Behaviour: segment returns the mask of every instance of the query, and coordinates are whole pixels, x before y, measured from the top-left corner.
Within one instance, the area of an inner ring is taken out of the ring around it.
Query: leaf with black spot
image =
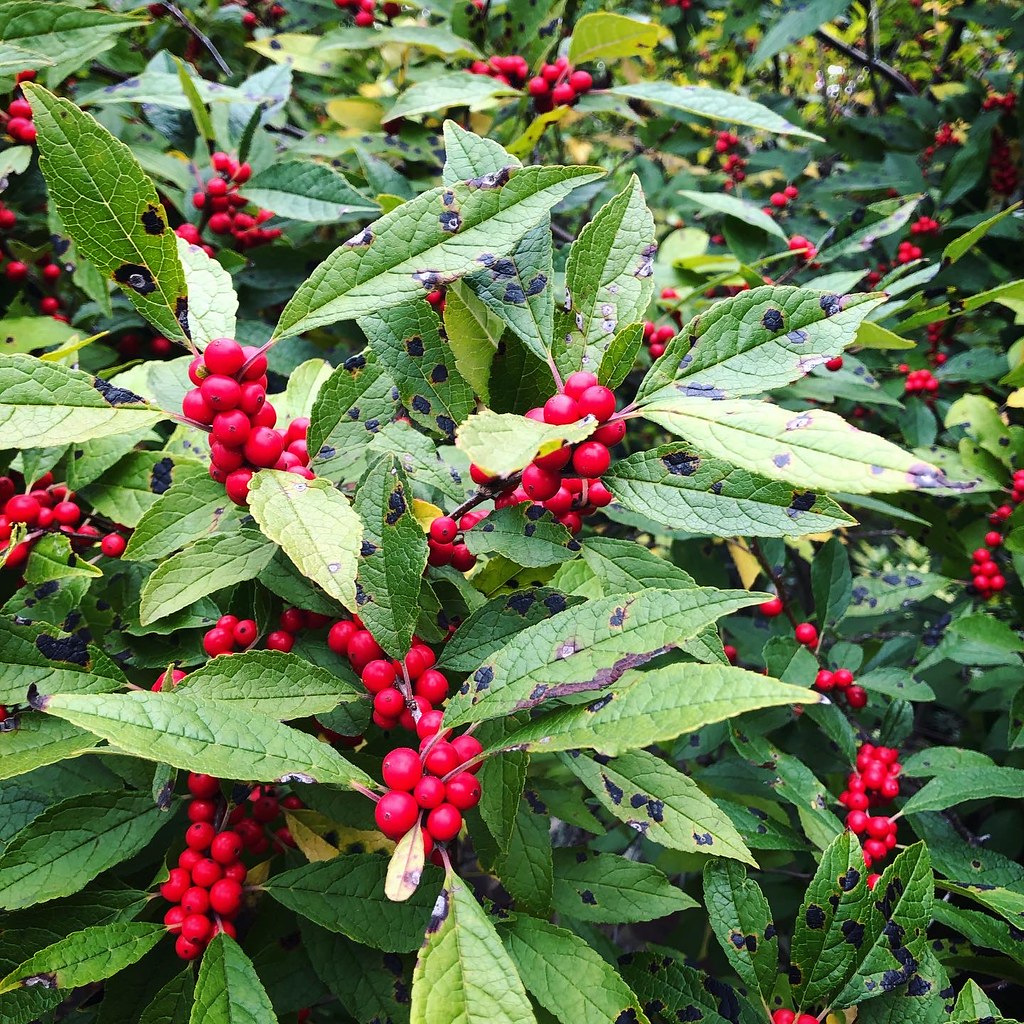
[[[536,506],[518,504],[493,512],[485,522],[486,531],[480,525],[465,533],[465,543],[471,552],[478,555],[494,553],[502,555],[524,567],[535,568],[567,561],[577,556],[582,547],[566,528],[554,518],[552,514]]]

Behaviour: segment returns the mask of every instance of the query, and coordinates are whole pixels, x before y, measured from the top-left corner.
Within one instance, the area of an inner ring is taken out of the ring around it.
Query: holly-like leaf
[[[823,626],[830,626],[838,622],[847,609],[852,597],[852,575],[849,556],[845,546],[836,538],[831,538],[815,555],[811,570],[814,605],[819,623]]]
[[[703,880],[705,902],[712,928],[730,964],[745,985],[759,994],[765,1006],[769,1006],[778,975],[778,938],[769,905],[757,883],[748,877],[744,868],[733,861],[709,861],[704,865]]]
[[[723,460],[704,456],[688,443],[676,443],[645,451],[640,451],[616,462],[602,478],[622,506],[676,529],[715,536],[796,536],[818,534],[852,525],[855,521],[826,495],[800,490],[736,467]]]
[[[255,577],[268,565],[276,550],[264,537],[252,530],[218,533],[200,539],[176,555],[162,562],[147,580],[141,591],[140,619],[141,625],[148,625],[177,611],[214,592]]]
[[[191,673],[174,688],[174,693],[221,702],[284,721],[332,711],[339,703],[347,703],[365,697],[365,690],[294,654],[271,650],[251,650],[229,657],[215,658]]]
[[[329,931],[339,932],[360,943],[387,951],[407,952],[418,948],[439,888],[440,872],[431,865],[425,866],[420,886],[408,900],[398,903],[388,900],[384,890],[389,858],[363,853],[342,856],[275,874],[264,885],[264,889],[281,904]]]
[[[635,995],[610,964],[582,938],[572,932],[536,918],[519,915],[502,928],[500,934],[524,984],[538,1003],[564,1024],[578,1024],[582,1021],[626,1021],[650,1024]]]
[[[495,140],[480,136],[466,130],[454,120],[446,119],[443,126],[445,161],[443,172],[444,184],[451,185],[486,175],[497,173],[508,167],[522,167],[521,163],[509,153]],[[379,33],[374,33],[370,38],[379,39]],[[422,27],[417,27],[416,34],[422,34]]]
[[[281,547],[298,569],[327,593],[351,611],[357,611],[355,579],[363,532],[362,522],[346,498],[325,479],[306,480],[293,474],[277,470],[262,470],[253,477],[249,493],[249,508],[264,534]]]
[[[816,703],[822,696],[802,687],[792,686],[743,669],[717,664],[674,666],[625,674],[614,690],[585,705],[575,705],[538,718],[503,738],[500,749],[520,749],[542,752],[592,748],[613,756],[633,749],[671,740],[742,713],[767,707]]]
[[[371,778],[312,736],[289,727],[263,714],[238,706],[242,701],[223,702],[185,693],[142,691],[108,695],[56,695],[40,699],[41,709],[100,736],[119,749],[145,759],[220,777],[269,782],[293,776],[297,781],[319,781],[344,786],[354,784],[373,785]]]
[[[28,449],[60,446],[147,427],[157,422],[162,414],[137,395],[87,373],[25,355],[0,355],[0,430],[6,448]]]
[[[634,175],[626,188],[606,204],[583,229],[572,246],[566,266],[566,297],[564,305],[556,311],[554,333],[556,362],[563,376],[582,368],[596,372],[620,328],[642,319],[653,294],[653,271],[656,248],[653,217],[647,206],[639,179]]]
[[[224,1021],[233,1024],[277,1024],[277,1015],[252,963],[236,942],[227,934],[219,933],[209,944],[203,953],[195,988],[190,1024],[219,1024]]]
[[[609,12],[587,13],[578,21],[573,29],[568,56],[570,64],[577,65],[599,60],[606,61],[634,56],[649,57],[660,41],[668,36],[668,30],[656,22],[644,21]]]
[[[123,557],[130,560],[147,561],[159,561],[198,538],[214,534],[221,524],[232,512],[232,504],[226,497],[223,485],[209,478],[207,473],[197,476],[189,475],[174,480],[169,489],[144,511],[130,537]]]
[[[194,986],[191,968],[187,967],[163,986],[141,1013],[137,1024],[187,1024],[193,1000]]]
[[[776,134],[789,135],[822,141],[820,137],[796,126],[763,105],[734,93],[697,86],[684,86],[658,81],[618,86],[608,91],[613,95],[645,102],[657,107],[666,107],[671,112],[680,112],[727,124],[738,124]]]
[[[0,781],[28,773],[47,765],[73,758],[95,746],[98,742],[95,736],[66,722],[37,715],[24,715],[18,721],[18,727],[3,735],[4,756],[0,761]]]
[[[567,425],[546,424],[518,415],[496,413],[485,409],[464,421],[459,427],[456,438],[456,445],[475,464],[487,473],[497,477],[507,477],[525,468],[539,454],[545,454],[566,444],[582,441],[599,426],[592,417]]]
[[[554,883],[553,898],[556,911],[571,918],[602,924],[640,922],[658,919],[680,911],[699,906],[696,900],[672,884],[660,870],[653,865],[608,853],[600,853],[579,849],[562,848],[554,851]]]
[[[634,595],[593,600],[525,629],[478,668],[448,702],[445,721],[450,726],[492,718],[533,707],[547,699],[611,687],[629,668],[634,668],[692,637],[721,616],[759,601],[759,595],[736,591],[695,588],[687,591],[649,590]]]
[[[144,793],[108,791],[76,796],[48,808],[10,840],[0,856],[0,905],[10,911],[75,893],[98,875],[143,850],[167,820],[167,815]]]
[[[410,1017],[411,1024],[535,1024],[535,1017],[516,968],[490,920],[474,897],[468,885],[456,876],[449,874],[427,929],[425,942],[418,955],[414,973]]]
[[[426,540],[412,510],[412,490],[396,457],[388,453],[375,461],[360,481],[356,494],[355,509],[364,524],[364,531],[357,583],[359,615],[382,647],[393,657],[400,658],[409,648],[419,612],[419,595],[427,554]]]
[[[245,195],[248,200],[272,211],[279,217],[316,224],[337,223],[374,216],[380,213],[380,205],[360,193],[341,173],[326,163],[300,160],[283,160],[269,165],[251,178],[245,186]]]
[[[1024,785],[1024,769],[992,765],[976,767],[958,767],[955,772],[935,777],[908,799],[903,808],[904,814],[914,814],[926,811],[943,810],[969,800],[997,798],[1018,798]]]
[[[855,340],[858,325],[883,298],[870,292],[840,295],[787,286],[764,286],[744,291],[701,312],[670,342],[641,385],[637,398],[643,403],[662,400],[673,394],[699,398],[734,398],[761,393],[793,382],[842,351]]]
[[[560,759],[596,797],[609,813],[649,840],[671,849],[735,859],[756,866],[756,862],[728,817],[691,779],[666,762],[644,750],[634,750],[612,759],[596,760],[582,754],[561,754]]]
[[[333,252],[298,290],[283,312],[274,337],[287,337],[342,320],[368,316],[388,307],[425,296],[427,292],[480,269],[509,254],[516,242],[554,206],[574,189],[597,179],[602,172],[588,167],[517,167],[461,184],[436,187],[399,206]],[[479,76],[461,76],[470,81]]]
[[[215,338],[234,338],[236,334],[236,317],[238,301],[230,274],[218,261],[209,256],[201,246],[191,244],[179,237],[177,241],[178,255],[184,272],[189,300],[188,325],[192,340],[202,347]]]
[[[178,256],[176,234],[169,228],[167,214],[153,185],[126,144],[115,138],[99,123],[68,100],[58,98],[37,85],[26,83],[24,87],[33,108],[33,120],[38,132],[40,168],[47,182],[49,199],[82,256],[122,288],[137,310],[169,339],[185,342],[188,337],[188,298],[184,271]]]
[[[115,522],[134,528],[144,515],[175,482],[195,481],[208,476],[207,469],[199,463],[188,460],[175,460],[163,452],[135,451],[130,453],[93,483],[83,489],[82,496],[98,512]]]
[[[524,503],[498,510],[480,524],[464,534],[465,544],[473,554],[497,553],[524,567],[539,567],[566,561],[573,558],[580,551],[580,544],[561,523],[557,522],[552,514],[539,505],[528,505]]]
[[[708,454],[772,479],[807,488],[826,488],[854,494],[885,493],[906,490],[925,490],[949,485],[944,472],[879,436],[858,430],[835,414],[816,408],[796,413],[765,402],[740,399],[718,401],[676,395],[658,398],[645,405],[642,415],[673,433],[686,438]]]
[[[166,935],[166,928],[161,924],[134,922],[121,922],[114,924],[94,926],[74,933],[39,951],[0,981],[0,994],[21,988],[39,985],[49,989],[69,990],[108,978],[139,960]]]
[[[440,321],[428,303],[419,298],[363,318],[360,323],[378,360],[396,383],[403,404],[416,422],[449,441],[454,441],[456,427],[469,415],[475,404],[472,389],[457,368],[454,353],[442,338]]]

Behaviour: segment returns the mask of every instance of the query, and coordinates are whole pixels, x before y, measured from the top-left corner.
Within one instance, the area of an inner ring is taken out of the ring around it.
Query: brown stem
[[[900,72],[885,62],[879,59],[873,59],[869,54],[834,37],[823,29],[818,29],[814,34],[817,39],[830,48],[835,50],[854,62],[876,72],[900,90],[916,96],[918,91],[914,84]]]

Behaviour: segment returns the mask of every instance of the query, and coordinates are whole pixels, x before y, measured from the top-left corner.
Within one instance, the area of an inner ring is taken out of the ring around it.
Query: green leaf
[[[942,253],[942,261],[944,266],[953,264],[966,254],[1001,221],[1019,209],[1022,204],[1018,201],[979,223],[966,232],[947,244]]]
[[[999,1018],[1001,1014],[996,1004],[991,1001],[977,982],[969,978],[957,997],[951,1021],[975,1022],[984,1019]]]
[[[221,932],[210,942],[203,954],[196,983],[190,1024],[277,1024],[277,1015],[252,963],[234,940]]]
[[[445,725],[453,726],[486,719],[533,707],[545,700],[609,687],[628,669],[637,667],[694,635],[721,616],[757,602],[761,596],[745,592],[696,588],[684,591],[650,589],[627,597],[618,596],[587,602],[521,631],[512,641],[483,663],[450,699],[446,711]]]
[[[213,142],[215,138],[215,133],[210,114],[199,92],[191,67],[179,58],[175,57],[174,61],[181,89],[187,99],[189,108],[198,133],[206,142]]]
[[[519,909],[525,912],[546,916],[550,914],[553,884],[552,851],[550,837],[551,821],[548,816],[533,811],[524,801],[520,801],[513,819],[507,850],[499,853],[495,859],[494,872]]]
[[[667,107],[671,112],[682,112],[722,123],[737,124],[777,134],[797,136],[823,142],[821,137],[797,127],[768,108],[734,93],[696,86],[680,86],[665,82],[647,82],[621,86],[608,90],[611,95],[640,100],[655,106]]]
[[[245,195],[248,200],[274,212],[278,217],[318,224],[336,223],[378,215],[381,206],[359,193],[341,173],[325,163],[297,160],[284,160],[273,163],[252,177],[245,187]]]
[[[440,321],[431,307],[421,297],[361,319],[360,324],[375,354],[397,385],[402,402],[416,422],[450,441],[454,440],[456,426],[468,417],[475,404],[472,390],[457,368],[453,351],[445,342],[440,331]]]
[[[581,598],[568,598],[558,590],[546,587],[531,587],[494,598],[476,610],[462,622],[440,653],[438,667],[458,672],[471,671],[520,631],[561,612],[571,605],[580,604]]]
[[[788,237],[776,220],[756,205],[724,192],[704,192],[688,190],[680,190],[678,194],[692,202],[712,212],[735,218],[740,221],[778,238],[784,242],[788,242]]]
[[[495,97],[515,94],[515,90],[508,85],[488,76],[472,75],[464,71],[452,70],[439,72],[433,77],[413,84],[400,95],[386,115],[388,120],[419,117],[424,114],[436,115],[452,107],[468,107],[472,109],[483,109],[492,105]]]
[[[590,790],[608,812],[650,841],[671,849],[735,859],[756,866],[750,852],[728,817],[691,779],[666,762],[643,750],[633,750],[613,759],[597,761],[583,754],[561,754],[560,759]]]
[[[469,886],[455,875],[449,875],[428,926],[424,945],[418,955],[414,973],[410,1017],[411,1024],[534,1024],[535,1018],[521,980],[491,921],[476,901]]]
[[[579,65],[599,60],[604,61],[635,56],[650,57],[657,44],[669,36],[668,30],[657,22],[643,21],[608,12],[587,13],[578,21],[573,29],[568,56],[571,65]]]
[[[639,179],[634,175],[625,189],[607,203],[582,230],[571,248],[566,267],[566,302],[556,310],[554,331],[556,361],[563,376],[581,368],[596,370],[619,328],[642,319],[653,294],[653,271],[656,248],[653,217],[647,206]]]
[[[941,880],[937,884],[945,890],[972,900],[978,903],[1007,920],[1010,924],[1016,927],[1024,915],[1024,894],[1006,888],[992,887],[982,883],[962,884]]]
[[[211,340],[224,337],[231,338],[236,337],[236,317],[238,301],[230,274],[218,261],[207,255],[201,246],[189,244],[183,239],[177,238],[178,255],[184,272],[189,299],[188,324],[193,341],[204,347]]]
[[[955,772],[933,778],[907,800],[903,808],[904,815],[936,810],[943,810],[967,801],[997,798],[1019,798],[1024,784],[1024,769],[999,766],[981,766],[977,767],[958,767]]]
[[[864,320],[858,327],[854,344],[859,348],[866,348],[882,350],[900,350],[913,349],[917,344],[911,339],[904,338],[872,321]]]
[[[494,413],[486,408],[460,424],[456,437],[456,445],[472,462],[491,475],[502,477],[508,477],[529,465],[537,455],[553,451],[565,444],[585,440],[598,426],[592,417],[567,425],[546,424],[519,415]]]
[[[781,15],[765,31],[749,63],[750,68],[759,67],[784,50],[813,34],[818,28],[845,13],[850,4],[850,0],[810,0],[810,2],[783,8]]]
[[[815,610],[819,626],[828,627],[838,622],[846,611],[852,598],[852,575],[847,548],[834,536],[814,556],[811,569],[811,579]]]
[[[522,167],[520,161],[505,150],[498,142],[466,130],[457,121],[446,119],[443,126],[444,147],[446,156],[443,172],[444,184],[449,185],[464,182],[470,179],[499,172],[507,167]],[[422,27],[416,27],[418,33],[423,31]],[[372,38],[380,38],[376,32]]]
[[[6,910],[17,910],[74,893],[100,874],[143,850],[169,818],[147,794],[107,791],[77,796],[51,806],[11,839],[0,855],[0,905]]]
[[[52,66],[54,61],[50,58],[25,48],[4,42],[0,47],[0,73],[7,74],[25,69],[35,69],[41,66]]]
[[[49,989],[72,989],[106,979],[138,961],[166,935],[166,928],[161,924],[134,922],[120,922],[115,924],[99,925],[76,932],[41,950],[0,981],[0,994],[19,988],[39,985]]]
[[[344,51],[378,50],[385,46],[399,46],[413,48],[431,54],[450,57],[479,58],[480,53],[472,43],[453,34],[442,27],[417,24],[376,26],[372,29],[355,27],[336,29],[325,33],[315,49],[317,53],[339,50]]]
[[[285,471],[262,470],[253,477],[249,493],[249,508],[264,534],[281,547],[298,569],[351,611],[357,612],[355,578],[363,531],[363,524],[345,497],[326,480],[317,479],[309,481]]]
[[[378,362],[372,352],[365,356],[357,356],[336,369],[320,389],[313,405],[307,443],[314,470],[320,475],[329,474],[339,467],[346,467],[362,460],[365,443],[395,414],[394,383]]]
[[[930,701],[935,699],[935,693],[928,684],[913,677],[910,672],[893,666],[879,668],[865,674],[857,676],[857,684],[872,692],[881,693],[901,700],[912,701]],[[957,767],[963,766],[966,762],[960,762]]]
[[[700,906],[693,898],[672,884],[660,870],[653,865],[608,853],[601,853],[580,849],[561,848],[554,851],[554,905],[557,912],[570,918],[602,924],[634,923],[660,919],[676,912]]]
[[[360,602],[358,608],[361,619],[387,653],[400,659],[409,649],[419,613],[419,597],[427,555],[427,541],[413,511],[413,494],[407,478],[395,456],[387,453],[374,462],[360,481],[356,491],[355,510],[363,522],[364,530],[358,580]]]
[[[647,953],[639,952],[630,954],[627,964],[623,964],[623,974],[645,1005],[664,1005],[667,1016],[697,1016],[705,1024],[734,1024],[738,1021],[748,1024],[763,1019],[754,1013],[753,1008],[728,985],[686,965],[681,955],[673,953],[662,947],[656,952]]]
[[[796,413],[768,403],[741,399],[719,401],[678,396],[653,400],[643,408],[643,416],[685,438],[712,455],[769,478],[808,488],[825,488],[854,493],[887,493],[904,490],[925,490],[949,484],[944,472],[878,436],[858,430],[833,413],[817,408]]]
[[[796,1010],[804,1009],[833,999],[835,992],[851,978],[862,955],[858,951],[859,944],[874,942],[877,933],[870,930],[870,907],[872,895],[866,884],[867,871],[859,844],[851,832],[845,830],[828,846],[808,887],[796,919],[791,951],[791,976]]]
[[[17,728],[3,735],[4,756],[0,761],[0,780],[4,780],[31,772],[37,768],[71,759],[95,747],[98,741],[95,736],[66,722],[37,715],[25,715],[19,719]]]
[[[846,613],[849,616],[882,615],[904,610],[914,603],[923,601],[949,586],[951,582],[948,578],[937,574],[910,571],[876,572],[866,576],[855,577],[853,581],[852,602]]]
[[[866,941],[857,950],[855,972],[845,987],[834,999],[833,1006],[842,1009],[872,998],[881,990],[885,991],[913,979],[927,949],[927,928],[932,919],[933,875],[927,847],[924,843],[917,843],[901,852],[886,868],[870,894],[870,916],[866,929]],[[812,1002],[807,994],[804,1000],[804,1008]]]
[[[141,1013],[137,1024],[187,1024],[193,1000],[194,987],[191,968],[187,967],[163,986]]]
[[[26,82],[24,88],[32,104],[40,154],[40,166],[48,186],[49,197],[80,254],[106,276],[120,285],[139,312],[167,338],[185,342],[188,301],[185,277],[177,252],[177,237],[168,226],[167,215],[154,188],[127,145],[114,137],[94,119],[66,99],[60,99],[38,86]]]
[[[474,392],[485,402],[489,400],[489,384],[493,360],[505,328],[504,321],[489,309],[461,280],[446,290],[443,312],[443,332],[454,359],[455,368]]]
[[[299,781],[316,781],[344,786],[374,784],[368,776],[311,735],[297,731],[261,713],[239,706],[240,702],[224,702],[177,692],[165,693],[142,690],[113,695],[56,695],[42,698],[42,709],[100,736],[123,751],[181,769],[222,777],[267,782],[293,777]]]
[[[769,905],[757,883],[748,877],[744,868],[735,862],[712,860],[705,864],[703,874],[704,895],[710,923],[730,965],[745,985],[759,994],[765,1006],[769,1006],[778,975],[778,938]]]
[[[221,702],[236,703],[239,708],[281,720],[288,720],[328,712],[341,704],[365,697],[365,691],[328,671],[294,654],[271,650],[259,651],[251,650],[228,657],[216,657],[191,673],[175,689],[172,693]]]
[[[801,491],[735,467],[722,460],[703,456],[687,443],[674,443],[616,460],[602,479],[622,506],[674,529],[715,536],[797,536],[822,533],[852,525],[855,521],[827,496],[810,491]]]
[[[585,705],[575,705],[536,719],[502,739],[501,749],[523,749],[539,752],[592,748],[613,756],[640,747],[668,741],[742,713],[768,707],[817,703],[815,692],[802,687],[792,686],[753,672],[719,664],[687,665],[685,669],[686,686],[679,686],[681,666],[673,665],[624,675],[614,690]],[[672,591],[677,596],[695,591]]]
[[[538,1003],[564,1024],[594,1024],[627,1021],[650,1024],[635,995],[609,963],[582,938],[572,932],[535,918],[518,915],[510,923],[502,927],[501,936],[516,968],[527,989]]]
[[[632,369],[643,344],[643,335],[644,325],[641,321],[623,327],[612,340],[602,359],[598,372],[599,381],[605,386],[614,390],[622,384]]]
[[[274,337],[287,337],[342,320],[368,316],[384,308],[422,297],[429,291],[488,265],[485,261],[507,256],[519,239],[573,189],[597,179],[602,172],[591,168],[525,167],[462,184],[434,188],[396,208],[333,252],[298,290],[283,312]],[[470,81],[482,77],[465,75]]]
[[[674,395],[708,399],[735,398],[764,392],[796,381],[853,343],[858,325],[884,297],[871,293],[834,294],[787,286],[765,286],[754,288],[717,303],[697,316],[670,342],[641,385],[637,398],[644,404],[663,401]]]
[[[48,316],[18,316],[0,319],[0,337],[4,342],[4,355],[23,354],[64,345],[72,338],[81,334],[74,327]]]
[[[550,349],[554,320],[554,280],[552,239],[549,222],[546,218],[522,236],[506,257],[498,260],[488,268],[465,278],[466,285],[522,340],[529,351],[541,359],[546,360]]]
[[[263,887],[275,900],[296,913],[333,932],[339,932],[360,943],[387,951],[405,952],[419,948],[425,925],[438,894],[439,871],[429,864],[425,869],[422,883],[408,901],[395,903],[387,899],[383,891],[389,860],[379,855],[359,853],[307,865],[273,875]]]
[[[275,552],[275,547],[259,534],[249,530],[230,533],[220,533],[201,538],[178,554],[162,562],[144,584],[141,594],[140,621],[142,625],[148,625],[188,606],[201,598],[232,585],[254,578],[268,565]],[[262,474],[272,471],[263,471],[254,478],[254,483]]]
[[[209,477],[206,468],[196,461],[174,460],[164,452],[136,451],[129,453],[96,481],[83,489],[82,495],[100,514],[105,515],[113,521],[134,528],[144,515],[174,483]]]
[[[464,534],[466,545],[473,554],[498,553],[525,567],[537,567],[555,564],[574,558],[580,549],[580,545],[563,525],[555,520],[552,514],[537,505],[520,504],[492,512],[482,524]]]
[[[961,617],[949,624],[950,631],[970,641],[987,645],[1006,651],[1017,653],[1024,651],[1024,641],[1013,628],[1005,623],[986,614],[980,613]]]
[[[223,485],[209,478],[204,472],[201,476],[186,476],[175,480],[169,489],[156,500],[141,516],[130,538],[123,558],[140,561],[159,561],[196,539],[214,535],[224,520],[231,514],[232,506],[226,497]]]
[[[0,428],[6,448],[36,448],[61,446],[148,427],[161,418],[160,412],[149,406],[139,396],[86,373],[24,355],[0,355]]]
[[[500,757],[492,757],[485,760],[480,767],[478,776],[482,791],[482,797],[478,807],[478,812],[493,840],[499,857],[504,857],[508,855],[524,791],[529,757],[524,752],[513,752]],[[476,733],[478,740],[485,746],[492,740],[515,728],[515,718],[504,721],[487,723]],[[550,904],[550,884],[547,898]]]

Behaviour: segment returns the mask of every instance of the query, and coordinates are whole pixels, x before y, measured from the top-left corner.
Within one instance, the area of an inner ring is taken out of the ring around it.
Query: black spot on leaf
[[[75,664],[82,667],[88,666],[89,658],[86,641],[77,635],[60,638],[55,638],[45,634],[40,634],[35,641],[35,645],[42,655],[50,660]]]
[[[661,460],[670,474],[675,475],[689,476],[694,474],[700,466],[700,456],[690,452],[682,451],[663,456]]]
[[[609,779],[603,772],[601,777],[606,791],[614,804],[619,805],[623,798],[623,790]]]
[[[405,340],[405,347],[408,355],[418,357],[424,355],[424,345],[422,337],[415,335]]]
[[[442,383],[448,379],[449,375],[448,368],[443,364],[437,364],[432,368],[430,375],[430,379],[433,384]]]
[[[431,403],[425,396],[417,395],[413,397],[411,404],[412,409],[422,414],[428,414],[431,410]]]
[[[154,465],[151,475],[150,482],[150,489],[154,494],[162,495],[171,487],[174,464],[170,458],[163,458]]]
[[[368,557],[373,555],[378,550],[376,545],[367,540],[363,540],[361,546],[360,555],[363,557]]]
[[[769,308],[764,314],[762,318],[762,325],[768,330],[775,332],[782,330],[784,325],[784,319],[780,310],[773,308]]]
[[[166,224],[158,208],[152,205],[148,205],[141,217],[142,224],[147,234],[154,235],[161,235],[166,229]]]
[[[810,904],[805,913],[805,921],[808,927],[816,930],[824,927],[826,918],[823,910],[819,905]]]
[[[860,948],[864,937],[864,927],[861,923],[851,919],[842,922],[841,929],[843,935],[846,942],[852,945],[856,948]]]
[[[580,891],[581,902],[588,905],[597,905],[597,900],[592,891],[588,889]]]
[[[109,381],[97,377],[93,379],[93,386],[111,406],[117,406],[131,404],[144,403],[143,399],[132,391],[112,385]]]
[[[699,834],[695,832],[693,835],[693,839],[698,846],[712,846],[714,841],[710,833]]]
[[[406,512],[407,504],[404,495],[400,487],[391,493],[388,498],[388,511],[385,516],[385,522],[391,526],[395,525],[401,517]]]
[[[114,271],[113,276],[118,283],[135,291],[142,295],[147,295],[156,290],[156,284],[152,272],[146,266],[134,264],[123,264]]]

